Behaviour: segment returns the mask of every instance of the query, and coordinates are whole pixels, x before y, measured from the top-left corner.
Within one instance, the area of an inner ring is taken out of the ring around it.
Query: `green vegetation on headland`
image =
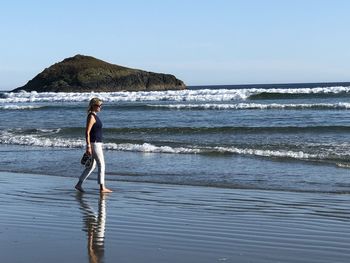
[[[76,56],[68,58],[47,68],[36,76],[25,85],[13,90],[15,92],[22,90],[26,91],[49,92],[103,92],[126,91],[144,91],[173,90],[186,89],[186,85],[174,76],[169,74],[149,72],[137,69],[133,69],[108,63],[90,56],[76,55]]]

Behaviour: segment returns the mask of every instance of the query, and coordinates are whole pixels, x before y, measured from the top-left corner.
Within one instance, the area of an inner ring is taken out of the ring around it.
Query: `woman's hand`
[[[92,151],[91,146],[87,146],[86,148],[86,152],[88,155],[92,155]]]

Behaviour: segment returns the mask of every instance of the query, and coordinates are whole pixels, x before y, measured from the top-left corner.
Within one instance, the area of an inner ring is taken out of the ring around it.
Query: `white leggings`
[[[98,170],[98,184],[103,184],[104,186],[105,180],[105,167],[104,156],[102,147],[102,143],[98,142],[96,142],[91,144],[92,146],[92,159],[93,157],[92,163],[90,166],[85,168],[85,169],[78,180],[82,183],[85,181],[95,168],[97,162]]]

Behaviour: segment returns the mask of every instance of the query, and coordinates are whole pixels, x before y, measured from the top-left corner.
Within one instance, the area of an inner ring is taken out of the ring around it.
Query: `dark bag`
[[[92,161],[92,156],[86,153],[84,153],[81,159],[81,164],[84,165],[86,166],[84,167],[89,167],[91,165]]]

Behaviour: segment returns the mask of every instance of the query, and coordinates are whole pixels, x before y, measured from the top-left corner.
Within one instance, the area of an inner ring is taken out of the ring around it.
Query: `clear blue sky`
[[[188,85],[312,82],[350,81],[350,1],[344,0],[130,0],[93,0],[13,0],[1,2],[0,13],[0,89],[9,90],[23,85],[46,67],[76,54],[90,55],[115,64],[152,71],[174,74]]]

